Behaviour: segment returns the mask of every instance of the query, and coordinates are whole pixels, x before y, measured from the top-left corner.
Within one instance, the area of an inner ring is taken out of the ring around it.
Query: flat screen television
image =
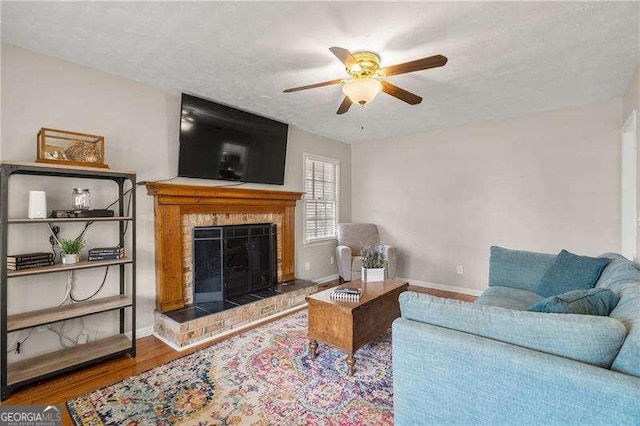
[[[179,160],[178,176],[211,179],[283,185],[284,181],[285,162],[288,128],[286,124],[186,94],[182,93]]]

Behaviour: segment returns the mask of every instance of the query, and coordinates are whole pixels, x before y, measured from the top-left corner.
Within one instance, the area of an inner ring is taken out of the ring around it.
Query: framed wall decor
[[[48,128],[41,128],[37,135],[37,162],[65,165],[104,168],[108,168],[104,158],[104,137],[102,136]]]

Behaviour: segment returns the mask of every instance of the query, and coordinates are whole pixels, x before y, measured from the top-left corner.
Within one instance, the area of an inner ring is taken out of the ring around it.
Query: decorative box
[[[108,168],[104,160],[104,138],[103,136],[46,128],[41,128],[37,135],[37,162],[76,166]]]

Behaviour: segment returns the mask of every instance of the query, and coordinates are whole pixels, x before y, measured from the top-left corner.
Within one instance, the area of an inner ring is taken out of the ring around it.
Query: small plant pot
[[[385,277],[385,268],[361,268],[361,280],[364,282],[375,282],[384,281]]]
[[[65,264],[74,264],[79,262],[79,254],[75,253],[71,254],[63,253],[62,256],[62,263]]]

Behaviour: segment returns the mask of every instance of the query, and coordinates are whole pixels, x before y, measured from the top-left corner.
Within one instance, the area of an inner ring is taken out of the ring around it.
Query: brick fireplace
[[[155,204],[156,280],[156,308],[160,313],[179,309],[192,302],[192,230],[194,226],[224,225],[274,222],[277,226],[277,258],[278,282],[294,280],[295,252],[295,204],[304,194],[297,192],[250,189],[231,187],[199,186],[161,183],[147,183],[148,194],[154,196]]]
[[[325,286],[294,279],[295,205],[303,193],[226,187],[197,186],[159,183],[147,183],[148,193],[155,197],[156,291],[155,334],[178,350],[304,304],[306,296]],[[190,314],[202,307],[198,304],[193,304],[193,228],[245,224],[276,224],[276,266],[278,283],[274,290],[275,295],[247,304],[210,314],[184,317],[185,313]]]

